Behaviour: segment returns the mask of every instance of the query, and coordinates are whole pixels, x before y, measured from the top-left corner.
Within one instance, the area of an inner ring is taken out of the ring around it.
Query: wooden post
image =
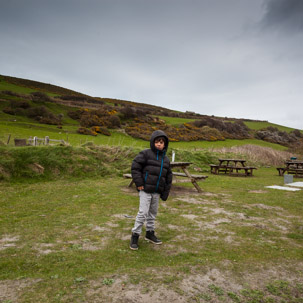
[[[49,136],[46,136],[45,139],[45,145],[49,145]]]
[[[36,136],[35,135],[33,139],[34,143],[34,144],[32,145],[37,146],[37,141],[38,141]]]
[[[7,146],[9,144],[11,136],[11,134],[9,134],[7,142]]]

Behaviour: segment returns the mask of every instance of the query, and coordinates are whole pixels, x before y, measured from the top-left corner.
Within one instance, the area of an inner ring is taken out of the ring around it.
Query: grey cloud
[[[265,27],[263,28],[275,29],[292,33],[303,33],[303,1],[299,0],[266,0],[265,5],[265,14],[263,19],[261,23]]]
[[[284,2],[280,0],[228,0],[54,0],[11,0],[2,2],[0,13],[0,59],[1,73],[50,83],[62,86],[95,96],[117,98],[159,105],[178,110],[193,110],[203,114],[266,119],[278,123],[285,115],[288,125],[294,123],[302,127],[283,104],[287,102],[295,107],[302,108],[300,99],[303,92],[298,84],[302,82],[303,42],[297,31],[292,37],[286,30],[280,30],[282,25],[290,32],[292,28],[289,20],[298,20],[278,14]],[[278,30],[279,35],[271,35]]]

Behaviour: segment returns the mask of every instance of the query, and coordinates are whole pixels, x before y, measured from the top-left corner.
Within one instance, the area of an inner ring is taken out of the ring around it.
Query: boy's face
[[[154,144],[155,144],[155,148],[158,150],[162,151],[163,150],[165,146],[165,142],[164,139],[160,138],[159,139],[155,139]]]

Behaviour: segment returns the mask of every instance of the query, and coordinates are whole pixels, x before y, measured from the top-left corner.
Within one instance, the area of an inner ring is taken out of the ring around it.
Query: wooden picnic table
[[[170,165],[172,170],[178,168],[182,169],[184,173],[172,171],[174,179],[174,182],[189,182],[190,181],[194,186],[197,190],[198,192],[202,192],[202,190],[198,184],[197,181],[206,179],[209,176],[192,174],[186,169],[193,163],[189,162],[171,162]],[[124,174],[123,177],[126,178],[132,178],[131,174]],[[183,181],[179,180],[177,181],[175,177],[182,177],[186,179]],[[128,186],[131,187],[134,183],[132,179]]]
[[[186,182],[190,181],[194,186],[197,190],[198,192],[202,192],[202,190],[198,184],[197,181],[200,180],[204,180],[209,176],[192,174],[186,169],[193,163],[189,162],[172,162],[170,163],[172,171],[175,168],[180,168],[182,169],[184,173],[176,172],[174,171],[172,172],[174,177],[181,177],[186,178],[185,181]],[[173,181],[177,182],[176,179]]]
[[[252,176],[253,174],[253,170],[258,168],[254,167],[246,166],[246,160],[240,159],[218,159],[219,163],[220,164],[210,164],[211,172],[213,174],[217,174],[222,173],[231,175],[242,176]]]
[[[246,160],[240,159],[218,159],[219,163],[220,166],[227,165],[225,166],[229,166],[230,163],[234,163],[232,164],[230,165],[232,166],[237,166],[239,162],[242,166],[243,167],[245,167],[245,164]]]
[[[285,167],[278,167],[277,169],[280,176],[283,176],[285,173],[294,175],[294,177],[303,177],[303,160],[289,160],[285,161]]]

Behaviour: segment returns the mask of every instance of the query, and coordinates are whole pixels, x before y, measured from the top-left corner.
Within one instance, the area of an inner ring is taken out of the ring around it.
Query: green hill
[[[162,129],[167,132],[172,142],[172,146],[184,148],[211,148],[225,146],[252,144],[271,147],[279,149],[293,148],[297,150],[301,143],[303,136],[301,132],[294,129],[264,121],[216,117],[212,117],[191,112],[179,112],[161,107],[130,101],[88,96],[72,90],[41,82],[0,75],[0,140],[5,143],[13,144],[13,139],[17,138],[42,137],[48,136],[53,139],[64,140],[74,145],[80,145],[88,141],[92,141],[96,144],[135,146],[145,146],[151,132],[155,129]]]

